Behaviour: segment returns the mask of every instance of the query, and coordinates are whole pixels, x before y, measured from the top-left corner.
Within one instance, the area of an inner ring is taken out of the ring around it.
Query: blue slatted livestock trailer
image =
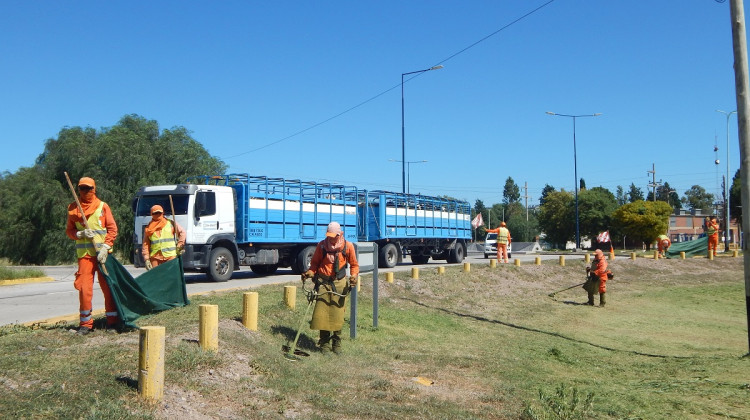
[[[405,255],[409,255],[414,264],[425,264],[429,259],[446,260],[450,263],[458,263],[463,261],[467,250],[467,243],[471,240],[470,205],[464,201],[444,198],[379,191],[363,191],[359,192],[358,205],[358,229],[357,234],[360,241],[376,242],[379,247],[379,266],[389,268],[404,260]]]
[[[193,177],[185,184],[141,187],[133,201],[135,215],[135,267],[144,266],[144,260],[140,252],[145,227],[150,220],[150,207],[156,204],[162,205],[167,217],[171,219],[170,195],[174,204],[176,221],[185,229],[187,234],[183,264],[187,271],[205,271],[208,277],[216,281],[225,281],[242,265],[249,265],[254,272],[263,275],[272,274],[280,267],[290,267],[295,274],[306,270],[316,246],[325,236],[327,226],[332,220],[340,223],[347,241],[357,242],[357,199],[359,195],[356,187],[240,174]]]

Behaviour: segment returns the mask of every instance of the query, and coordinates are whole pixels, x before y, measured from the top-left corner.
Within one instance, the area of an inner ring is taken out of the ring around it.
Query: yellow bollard
[[[615,259],[615,255],[614,251],[611,251],[609,254],[609,260],[613,260]]]
[[[541,257],[536,257],[535,260],[535,264],[537,265],[541,265]]]
[[[412,267],[411,274],[411,278],[414,279],[419,279],[419,268],[417,267]]]
[[[392,272],[387,272],[386,275],[386,281],[389,283],[393,283],[394,281],[394,273]]]
[[[630,257],[631,260],[636,260],[636,254],[635,252],[631,252]]]
[[[520,259],[516,258],[515,260],[514,258],[514,265],[517,266],[521,266],[521,262]]]
[[[357,292],[360,292],[361,284],[361,278],[358,274],[357,278],[357,282],[356,287]]]
[[[686,260],[686,253],[683,251],[681,251],[680,254],[680,258],[684,260],[685,258]]]
[[[490,268],[496,268],[497,264],[497,260],[495,259],[490,259]]]
[[[445,273],[445,267],[441,266],[439,267],[437,267],[437,273],[441,275]]]
[[[732,251],[732,257],[737,257],[738,255],[738,249],[737,251],[736,249]]]
[[[658,251],[654,251],[653,256],[654,259],[657,260],[659,259],[659,255]]]
[[[709,260],[713,260],[714,258],[713,251],[709,251],[708,254],[708,258]]]
[[[142,398],[154,401],[161,400],[164,394],[165,352],[165,327],[161,326],[144,326],[139,328],[139,360],[138,383],[138,392]]]
[[[199,342],[201,349],[209,351],[218,351],[218,305],[201,304],[203,305],[199,305]]]
[[[244,326],[248,329],[253,331],[257,331],[258,309],[258,292],[244,292],[243,295],[243,309],[242,322]]]
[[[466,274],[467,273],[471,271],[471,264],[469,263],[464,263],[463,266],[463,270]]]
[[[591,263],[590,262],[590,254],[588,253],[587,252],[584,256],[584,262],[587,264]]]
[[[565,266],[565,256],[561,255],[560,257],[559,255],[559,265],[561,266]]]
[[[284,302],[289,309],[295,310],[296,306],[296,286],[284,286]]]

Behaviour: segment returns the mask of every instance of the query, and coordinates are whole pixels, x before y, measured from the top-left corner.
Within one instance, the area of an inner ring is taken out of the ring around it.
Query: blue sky
[[[589,187],[602,186],[611,190],[634,183],[646,193],[653,163],[657,180],[667,181],[681,195],[696,183],[717,195],[726,170],[727,117],[715,110],[736,110],[729,4],[711,0],[617,1],[576,0],[386,1],[163,1],[143,2],[121,1],[4,1],[0,6],[0,53],[5,64],[0,67],[0,145],[0,172],[32,166],[48,140],[66,126],[110,127],[128,113],[158,121],[162,130],[183,125],[213,155],[225,161],[233,172],[352,185],[368,189],[401,191],[401,140],[401,74],[443,64],[443,69],[422,73],[404,84],[406,161],[428,161],[409,165],[409,190],[413,193],[454,196],[472,203],[479,198],[487,205],[501,201],[504,182],[510,175],[521,188],[528,184],[529,205],[536,204],[545,184],[572,191],[574,183],[572,119],[544,114],[603,114],[595,118],[579,118],[576,123],[577,171]],[[730,117],[730,177],[740,167],[736,119]]]

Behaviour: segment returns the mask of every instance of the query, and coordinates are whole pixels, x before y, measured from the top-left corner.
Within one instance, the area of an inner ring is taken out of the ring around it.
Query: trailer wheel
[[[274,264],[270,265],[251,265],[250,267],[253,272],[261,276],[271,275],[275,273],[276,272],[278,268],[278,264]]]
[[[429,260],[430,256],[428,255],[417,255],[411,254],[411,259],[413,264],[426,264]]]
[[[453,249],[449,253],[447,261],[450,263],[461,263],[464,259],[465,255],[465,251],[464,247],[462,243],[456,243]]]
[[[307,246],[299,252],[294,264],[296,265],[297,270],[301,273],[305,272],[309,269],[311,260],[317,246]]]
[[[209,264],[206,275],[209,279],[215,282],[227,282],[231,277],[234,266],[234,262],[232,254],[228,249],[221,247],[212,249],[209,259]]]
[[[379,268],[391,268],[395,267],[398,261],[399,254],[396,245],[392,243],[388,243],[381,248],[379,254]]]

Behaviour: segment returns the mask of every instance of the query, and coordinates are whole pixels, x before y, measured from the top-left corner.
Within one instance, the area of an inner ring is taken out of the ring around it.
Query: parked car
[[[490,258],[490,256],[497,256],[497,242],[496,244],[497,237],[497,233],[488,233],[485,239],[484,250],[484,258]],[[507,249],[508,257],[510,260],[512,249],[512,244],[508,244]]]

